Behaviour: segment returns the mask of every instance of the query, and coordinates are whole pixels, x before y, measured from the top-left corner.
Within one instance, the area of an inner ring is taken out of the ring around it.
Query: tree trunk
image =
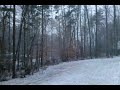
[[[41,67],[43,67],[43,49],[44,41],[43,43],[44,37],[43,39],[44,35],[44,26],[43,25],[44,25],[43,21],[44,23],[43,19],[44,21],[43,16],[43,12],[44,14],[43,7],[45,6],[42,5],[42,35],[41,40],[42,38],[41,43]]]
[[[98,24],[97,17],[97,5],[95,5],[96,13],[96,31],[95,38],[96,36],[95,40],[96,38],[95,43],[95,56],[97,59],[98,55],[98,49],[97,40],[97,36],[98,26],[97,22]]]
[[[108,22],[107,16],[108,18],[107,13],[107,5],[105,5],[105,9],[106,21],[106,56],[109,57],[109,50],[108,52],[109,47],[108,44],[109,46],[108,41],[108,24],[107,20]]]
[[[89,13],[87,8],[87,4],[86,6],[86,10],[88,23],[89,35],[89,41],[90,39],[89,48],[89,54],[91,59],[92,59],[91,50],[91,33],[90,26],[89,15],[88,17]]]
[[[15,47],[15,5],[13,5],[13,60],[12,73],[12,78],[16,78],[16,60]]]

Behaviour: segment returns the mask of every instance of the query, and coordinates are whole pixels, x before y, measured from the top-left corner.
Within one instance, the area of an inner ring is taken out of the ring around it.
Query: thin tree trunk
[[[84,56],[83,54],[84,58],[86,58],[86,16],[85,5],[84,7]]]
[[[113,39],[114,43],[114,49],[113,47],[114,51],[114,55],[116,55],[116,9],[115,5],[113,5],[114,13],[114,19],[113,23],[114,21],[113,27],[114,31],[113,29],[114,33],[114,37],[113,35],[114,41]]]
[[[98,55],[98,49],[97,40],[97,36],[98,26],[97,22],[98,24],[97,17],[97,5],[95,5],[96,13],[96,29],[95,38],[96,36],[95,40],[96,38],[95,43],[95,56],[97,59]]]
[[[24,28],[23,26],[24,30],[24,34],[23,38],[24,46],[23,57],[24,63],[26,60],[26,20],[24,20]],[[24,19],[25,19],[25,18],[24,17]]]
[[[107,16],[108,18],[107,13],[107,6],[105,4],[105,9],[106,21],[106,56],[109,57],[109,53],[108,55],[109,52],[108,51],[109,47],[108,44],[109,46],[108,41],[108,24],[107,20],[108,22]]]
[[[13,61],[12,72],[13,70],[12,74],[12,78],[15,78],[16,76],[16,60],[15,47],[15,5],[13,5]]]
[[[10,24],[10,11],[9,14],[9,32],[8,39],[9,45],[9,49],[8,50],[10,54],[11,51],[11,41],[10,30],[11,30],[10,27],[11,27]],[[11,5],[10,8],[11,10]]]
[[[77,43],[76,56],[78,60],[79,54],[79,46],[78,48],[79,44],[78,42],[79,42],[78,36],[78,32],[79,22],[78,21],[79,19],[77,21]],[[77,11],[77,18],[79,18],[79,14]],[[79,11],[79,5],[78,7],[78,11]]]
[[[43,43],[44,37],[43,39],[44,33],[44,26],[43,25],[44,25],[43,21],[44,23],[43,19],[44,21],[43,16],[43,12],[44,14],[43,8],[43,4],[42,6],[42,31],[41,44],[41,67],[43,67],[43,49],[44,41]]]
[[[80,15],[80,30],[81,42],[81,50],[80,48],[81,52],[80,51],[81,54],[81,59],[83,59],[83,33],[82,35],[83,31],[82,33],[81,22],[81,5],[79,5]]]

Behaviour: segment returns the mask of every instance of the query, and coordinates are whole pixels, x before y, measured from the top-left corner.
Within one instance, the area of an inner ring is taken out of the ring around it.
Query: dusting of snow
[[[29,76],[28,76],[25,78],[21,78],[13,79],[8,81],[0,82],[0,85],[119,85],[120,83],[120,57],[113,57],[115,58],[111,58],[93,59],[83,60],[67,62],[62,63],[58,65],[50,66],[45,70],[41,70],[33,75]]]

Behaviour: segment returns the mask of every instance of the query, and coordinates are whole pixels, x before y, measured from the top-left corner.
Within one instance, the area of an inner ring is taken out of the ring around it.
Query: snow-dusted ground
[[[104,85],[102,84],[109,85],[115,85],[120,84],[120,57],[113,57],[115,58],[98,59],[93,59],[74,61],[62,63],[58,65],[50,66],[45,70],[34,74],[35,75],[27,76],[27,78],[21,78],[13,79],[8,81],[0,82],[0,85],[82,85]]]

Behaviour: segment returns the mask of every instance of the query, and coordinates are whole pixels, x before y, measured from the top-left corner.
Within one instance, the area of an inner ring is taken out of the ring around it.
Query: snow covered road
[[[45,70],[43,71],[38,72],[33,75],[29,76],[26,77],[28,78],[19,78],[7,81],[1,82],[0,81],[0,85],[67,85],[65,84],[70,85],[115,85],[119,84],[120,86],[120,57],[113,57],[115,58],[97,59],[93,59],[74,61],[62,63],[58,65],[50,66]]]

